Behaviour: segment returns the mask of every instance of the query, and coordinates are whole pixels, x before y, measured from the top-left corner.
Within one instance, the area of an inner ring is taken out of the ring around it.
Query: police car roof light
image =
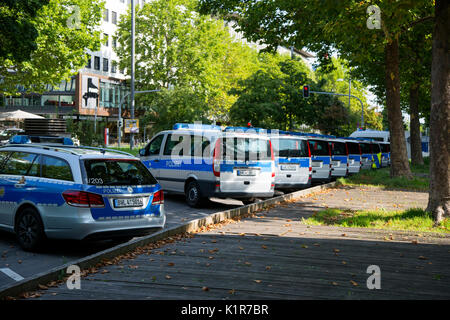
[[[216,130],[221,131],[221,127],[216,125],[200,124],[195,124],[197,123],[192,124],[188,123],[177,123],[173,126],[173,130],[185,129],[204,130]]]
[[[31,141],[27,135],[15,135],[9,139],[9,143],[12,144],[26,144],[31,143]]]

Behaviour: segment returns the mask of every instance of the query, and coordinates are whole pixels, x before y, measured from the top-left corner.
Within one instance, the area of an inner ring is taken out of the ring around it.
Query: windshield
[[[90,160],[84,160],[84,165],[87,177],[87,183],[91,185],[152,185],[157,183],[156,180],[144,165],[138,160],[114,159],[92,159]]]
[[[293,158],[300,157],[309,157],[307,142],[306,140],[294,139],[274,139],[274,144],[273,144],[275,156],[280,157],[289,157]]]
[[[312,155],[319,156],[328,156],[330,155],[330,151],[328,142],[327,141],[319,140],[309,140],[309,142],[311,150]]]

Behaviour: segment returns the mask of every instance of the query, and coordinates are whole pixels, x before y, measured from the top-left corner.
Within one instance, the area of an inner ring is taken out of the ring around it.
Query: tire
[[[15,229],[17,240],[21,247],[26,251],[35,251],[41,248],[46,239],[43,224],[40,216],[36,210],[29,207],[22,210],[18,215],[15,225]]]
[[[202,195],[201,192],[200,187],[197,181],[190,181],[186,188],[185,195],[187,204],[191,207],[196,208],[200,207],[201,206],[205,203],[205,199]]]

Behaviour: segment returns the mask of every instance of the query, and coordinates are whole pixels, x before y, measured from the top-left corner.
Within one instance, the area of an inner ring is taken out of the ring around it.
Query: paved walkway
[[[283,204],[257,214],[253,217],[221,224],[177,241],[170,241],[157,248],[141,249],[138,255],[98,269],[93,273],[81,279],[81,290],[69,290],[63,285],[40,291],[36,299],[280,299],[450,299],[450,236],[438,238],[426,237],[416,233],[314,226],[306,226],[301,219],[324,207],[337,207],[357,209],[366,209],[379,207],[404,209],[410,207],[425,207],[428,194],[413,192],[395,192],[372,188],[341,188],[330,190]],[[367,267],[377,265],[381,272],[380,282],[381,289],[368,290],[367,281],[371,274],[367,272]]]

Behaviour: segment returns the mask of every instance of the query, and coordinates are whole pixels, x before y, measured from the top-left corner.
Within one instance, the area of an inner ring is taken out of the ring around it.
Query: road
[[[81,258],[95,253],[104,250],[118,243],[110,241],[100,241],[94,242],[80,241],[54,240],[50,241],[40,253],[33,253],[22,250],[16,241],[14,235],[0,231],[0,288],[16,281],[13,277],[17,279],[30,277],[73,260]],[[184,196],[176,195],[165,195],[165,209],[167,217],[166,227],[169,228],[179,225],[187,221],[203,217],[212,213],[230,209],[242,205],[241,201],[229,199],[211,199],[210,204],[200,209],[193,209],[186,205]]]

